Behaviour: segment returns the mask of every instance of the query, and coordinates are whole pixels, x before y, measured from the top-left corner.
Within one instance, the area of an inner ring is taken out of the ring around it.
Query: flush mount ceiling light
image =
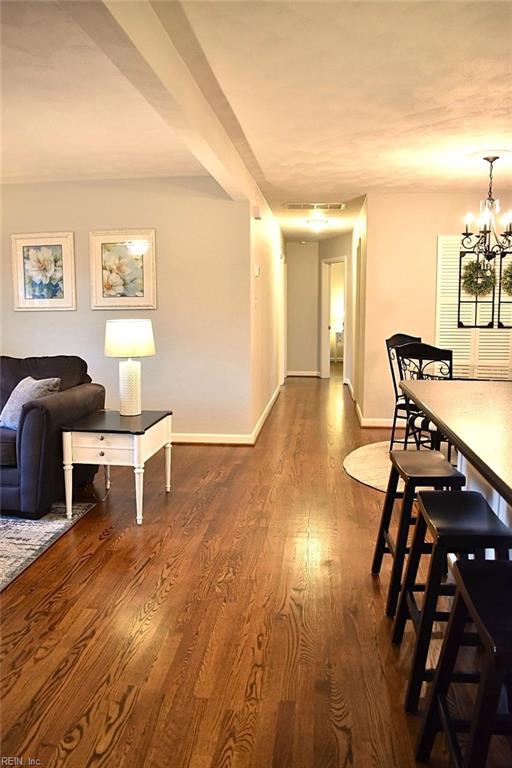
[[[488,155],[483,158],[489,165],[489,182],[487,198],[480,202],[479,216],[469,213],[464,217],[465,230],[462,234],[459,262],[458,316],[458,328],[475,327],[512,328],[512,291],[510,287],[512,276],[512,209],[498,220],[500,209],[500,200],[494,197],[493,188],[493,177],[494,163],[499,159],[499,155]]]
[[[127,248],[132,256],[143,256],[149,250],[150,244],[148,241],[142,240],[133,240],[126,243]]]
[[[313,233],[320,233],[327,227],[329,223],[329,219],[327,219],[321,211],[314,209],[310,217],[306,219],[306,223]]]

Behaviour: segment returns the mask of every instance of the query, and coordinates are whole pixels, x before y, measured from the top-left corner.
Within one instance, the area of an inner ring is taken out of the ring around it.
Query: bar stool
[[[450,612],[437,610],[438,596],[455,594],[455,584],[441,584],[445,573],[448,554],[466,555],[483,553],[485,549],[494,549],[497,557],[508,560],[508,552],[512,545],[512,530],[500,520],[480,493],[469,491],[453,491],[448,493],[440,491],[421,491],[418,495],[419,512],[406,569],[392,636],[392,643],[401,644],[407,620],[411,620],[416,633],[416,640],[405,702],[405,710],[411,713],[417,710],[423,681],[433,680],[433,671],[426,668],[427,659],[434,621],[448,621]],[[427,529],[433,542],[426,586],[416,582],[421,555],[425,552]],[[424,597],[421,611],[416,602],[415,593],[424,590]],[[475,638],[465,636],[465,642],[474,643]]]
[[[445,380],[453,378],[453,351],[436,347],[422,342],[412,342],[396,347],[395,352],[401,381],[412,380]],[[404,399],[408,405],[409,411],[406,430],[404,437],[404,448],[407,448],[409,437],[413,436],[417,448],[427,445],[429,448],[439,450],[441,442],[445,439],[439,430],[437,425],[433,422],[406,398]]]
[[[403,394],[398,390],[398,384],[400,377],[396,354],[396,348],[407,343],[417,342],[421,342],[421,337],[417,337],[402,333],[396,333],[385,340],[395,399],[395,403],[393,421],[390,442],[390,450],[394,448],[394,443],[405,444],[404,438],[395,438],[397,423],[400,419],[405,422],[404,427],[407,428],[407,424],[411,408]]]
[[[371,571],[374,576],[379,574],[384,554],[390,553],[393,558],[392,572],[387,596],[386,613],[390,618],[395,615],[400,589],[404,561],[408,551],[407,542],[409,527],[417,521],[412,515],[412,508],[417,487],[431,487],[439,489],[460,489],[466,482],[464,475],[454,468],[439,451],[398,451],[390,451],[391,468],[374,553]],[[405,488],[403,496],[396,542],[392,537],[389,531],[394,502],[399,496],[397,489],[399,477],[403,479]]]
[[[509,694],[508,714],[497,714],[499,701],[503,686],[512,671],[512,563],[500,561],[459,561],[454,564],[453,571],[457,587],[455,602],[434,680],[429,693],[427,709],[420,731],[415,758],[421,762],[428,762],[436,735],[441,730],[445,731],[448,749],[455,768],[483,768],[486,762],[491,736],[495,734],[512,734],[511,698]],[[461,645],[468,617],[473,621],[483,652],[481,671],[478,677],[478,693],[471,721],[454,720],[449,710],[447,699],[448,690],[453,678],[457,654]],[[466,747],[463,754],[456,732],[468,733]]]

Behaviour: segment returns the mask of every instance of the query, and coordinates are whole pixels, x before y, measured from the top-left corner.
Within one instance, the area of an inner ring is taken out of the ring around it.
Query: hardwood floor
[[[410,642],[399,651],[390,645],[390,627],[383,610],[389,567],[385,565],[381,581],[370,578],[369,569],[382,495],[351,480],[342,470],[342,459],[352,448],[387,437],[383,430],[360,430],[349,395],[337,376],[330,380],[288,379],[255,447],[175,446],[173,457],[173,493],[165,495],[162,454],[149,461],[145,475],[144,525],[136,527],[131,470],[113,469],[111,495],[80,521],[2,594],[3,754],[41,760],[40,766],[139,768],[332,768],[349,766],[381,768],[414,766],[413,747],[418,720],[404,715],[402,705]],[[447,766],[439,746],[432,767]]]

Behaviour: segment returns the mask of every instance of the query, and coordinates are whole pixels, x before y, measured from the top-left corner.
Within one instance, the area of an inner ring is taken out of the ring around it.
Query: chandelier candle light
[[[512,319],[512,292],[511,288],[512,267],[512,210],[507,212],[501,219],[502,233],[498,234],[497,218],[500,212],[500,201],[493,196],[493,176],[494,164],[500,157],[496,155],[490,155],[483,158],[489,165],[489,184],[487,198],[480,203],[480,214],[477,220],[471,212],[464,217],[465,230],[462,234],[459,265],[458,328],[478,327],[501,328],[511,327]],[[472,225],[476,221],[478,231],[472,232]],[[463,299],[463,294],[472,297]],[[498,296],[496,312],[496,292]]]
[[[142,357],[155,355],[155,347],[151,319],[115,319],[106,321],[105,342],[104,356],[129,358],[119,362],[119,378],[120,412],[121,416],[134,416],[141,414],[141,361],[131,359],[135,357]]]

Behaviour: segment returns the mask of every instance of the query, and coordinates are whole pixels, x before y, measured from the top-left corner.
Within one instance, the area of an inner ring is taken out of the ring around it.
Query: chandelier
[[[469,212],[464,219],[465,229],[462,236],[459,259],[458,309],[458,328],[512,328],[512,211],[508,211],[498,223],[501,202],[493,195],[493,178],[494,164],[500,157],[493,155],[482,158],[489,163],[489,182],[487,198],[480,202],[480,210],[478,218]]]

